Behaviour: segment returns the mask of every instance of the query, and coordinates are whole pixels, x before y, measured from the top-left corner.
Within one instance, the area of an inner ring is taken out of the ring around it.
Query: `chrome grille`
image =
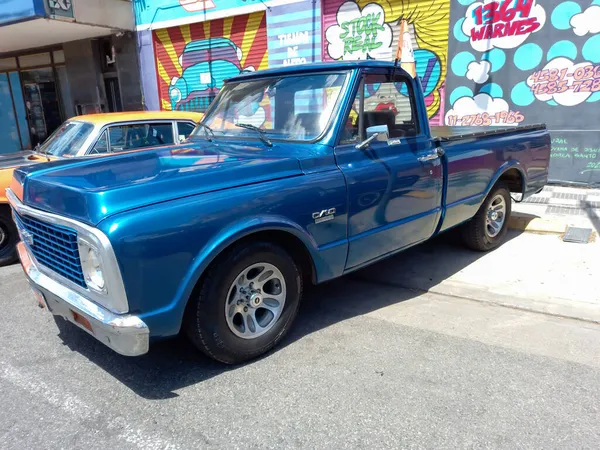
[[[47,223],[28,216],[21,216],[13,210],[15,221],[21,233],[21,237],[39,263],[82,287],[87,288],[83,275],[78,246],[77,232],[69,228]]]

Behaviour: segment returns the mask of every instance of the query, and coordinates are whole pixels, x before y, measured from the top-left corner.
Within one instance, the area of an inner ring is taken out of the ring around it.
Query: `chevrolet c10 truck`
[[[272,349],[292,326],[307,284],[327,281],[366,266],[459,226],[467,246],[479,252],[494,249],[504,240],[511,211],[511,194],[517,201],[541,190],[547,181],[551,141],[544,124],[509,128],[430,128],[420,82],[387,62],[363,61],[293,66],[240,75],[228,80],[187,142],[180,146],[125,153],[108,158],[53,162],[16,169],[7,194],[21,238],[18,248],[20,260],[40,305],[83,329],[120,354],[133,356],[147,353],[151,342],[185,332],[198,349],[218,361],[233,364],[252,359]]]

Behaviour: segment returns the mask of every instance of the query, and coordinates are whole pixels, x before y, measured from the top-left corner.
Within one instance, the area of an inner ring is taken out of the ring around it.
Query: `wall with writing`
[[[269,67],[275,67],[302,64],[321,61],[321,0],[301,0],[295,2],[291,2],[285,5],[271,7],[267,14],[267,22]]]
[[[514,126],[521,124],[546,123],[552,135],[551,181],[582,183],[592,185],[600,183],[599,153],[600,141],[600,0],[566,1],[556,0],[458,0],[451,3],[449,51],[451,56],[447,78],[445,124],[456,126]]]
[[[323,60],[362,60],[366,59],[393,60],[399,35],[401,18],[407,20],[411,34],[417,71],[422,83],[429,118],[433,125],[442,125],[444,114],[444,84],[446,75],[447,49],[450,2],[443,0],[323,0]]]

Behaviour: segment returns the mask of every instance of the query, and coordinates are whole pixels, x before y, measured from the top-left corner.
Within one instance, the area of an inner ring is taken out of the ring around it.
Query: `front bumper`
[[[137,356],[147,353],[149,348],[149,330],[147,326],[139,317],[132,315],[117,315],[89,300],[72,290],[60,284],[39,270],[37,264],[28,251],[24,243],[20,242],[17,247],[23,269],[34,289],[42,294],[45,301],[45,305],[51,313],[64,318],[87,332],[116,352],[126,356]],[[81,317],[86,319],[91,329],[83,325]]]

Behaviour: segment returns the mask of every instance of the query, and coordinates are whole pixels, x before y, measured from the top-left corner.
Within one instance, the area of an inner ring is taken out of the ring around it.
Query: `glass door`
[[[31,145],[35,146],[42,143],[52,132],[60,126],[62,122],[58,94],[57,85],[52,67],[34,69],[21,72],[23,87],[24,97],[31,139]]]

